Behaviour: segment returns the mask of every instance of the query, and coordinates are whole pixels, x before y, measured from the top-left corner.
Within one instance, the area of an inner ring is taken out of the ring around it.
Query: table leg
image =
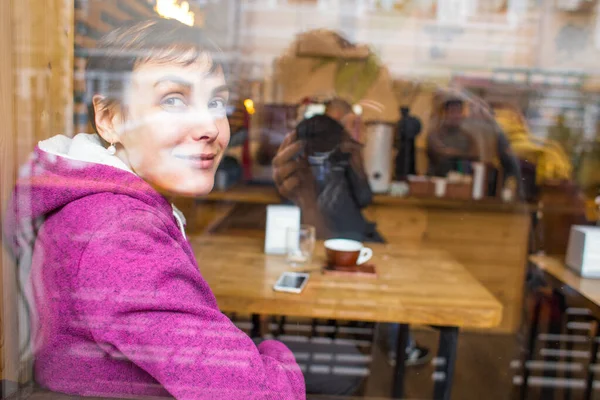
[[[535,304],[533,308],[533,313],[531,317],[531,324],[529,328],[529,336],[527,339],[527,349],[523,361],[522,369],[523,373],[523,380],[521,383],[521,388],[519,396],[519,399],[524,400],[527,396],[529,389],[529,377],[530,373],[527,365],[535,356],[535,346],[537,339],[540,318],[540,314],[542,310],[542,304],[543,300],[541,295],[535,295]]]
[[[314,318],[312,319],[311,328],[311,332],[310,337],[312,338],[317,336],[317,331],[318,319]]]
[[[598,323],[596,321],[594,324],[594,334],[592,338],[591,353],[591,357],[588,366],[587,377],[586,382],[586,386],[583,399],[587,400],[591,400],[593,393],[593,384],[595,376],[594,369],[592,369],[596,366],[597,358],[597,354],[599,350],[600,331],[598,327]]]
[[[438,328],[440,332],[438,353],[437,357],[440,364],[436,366],[434,389],[434,399],[450,400],[457,352],[458,332],[458,328],[454,327],[441,327]]]
[[[574,346],[574,342],[568,338],[565,344],[565,346],[567,353],[565,360],[566,363],[570,364],[573,362],[573,358],[571,354]],[[568,384],[564,389],[564,393],[563,400],[571,400],[572,396],[572,392],[571,388]],[[570,335],[568,330],[567,325],[569,321],[568,315],[569,314],[565,313],[563,322],[562,327],[563,327],[562,331],[566,335]],[[573,374],[571,370],[567,369],[564,374],[565,378],[569,381],[573,378]]]
[[[554,289],[550,304],[549,312],[548,333],[552,335],[559,335],[562,331],[562,325],[564,318],[566,306],[564,296],[558,291]],[[540,390],[540,398],[546,400],[553,400],[555,397],[556,388],[548,385],[543,385]],[[543,373],[543,377],[548,381],[556,379],[558,375],[556,371],[549,369],[544,369]],[[558,341],[549,341],[545,343],[545,348],[552,350],[561,350],[561,343]],[[544,361],[557,362],[562,361],[560,356],[547,356],[542,358]]]
[[[405,324],[400,324],[399,326],[397,340],[395,366],[391,398],[398,399],[403,398],[404,388],[404,380],[405,362],[406,348],[408,340],[409,327]]]
[[[332,340],[336,338],[337,334],[338,327],[338,323],[337,320],[333,319],[329,319],[328,321],[328,325],[331,327],[333,327],[333,331],[328,335]]]
[[[522,375],[523,373],[522,382],[520,387],[519,400],[525,400],[527,396],[530,371],[527,367],[528,363],[534,358],[536,341],[537,339],[541,309],[543,300],[541,295],[535,294],[535,302],[528,335],[527,348],[522,359]]]
[[[287,317],[283,316],[279,318],[278,326],[275,337],[277,338],[278,337],[285,334],[285,330],[284,327],[286,322],[286,318]]]
[[[258,314],[252,314],[251,317],[251,326],[252,324],[250,335],[251,338],[256,338],[260,337],[261,332],[260,325],[261,324],[260,317]]]

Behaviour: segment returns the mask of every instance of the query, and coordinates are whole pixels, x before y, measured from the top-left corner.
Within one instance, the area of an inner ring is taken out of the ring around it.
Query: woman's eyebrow
[[[212,91],[213,94],[225,92],[229,92],[230,89],[228,85],[221,85],[219,86],[214,88]]]
[[[168,75],[158,79],[154,84],[154,88],[164,83],[173,83],[187,88],[191,88],[193,87],[193,83],[180,77],[173,75]]]

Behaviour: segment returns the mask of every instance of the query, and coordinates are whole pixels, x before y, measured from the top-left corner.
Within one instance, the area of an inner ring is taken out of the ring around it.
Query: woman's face
[[[130,87],[126,91],[122,109],[121,126],[117,128],[119,143],[117,154],[137,174],[157,189],[170,193],[190,196],[207,194],[212,191],[216,169],[224,154],[230,138],[230,130],[226,114],[226,106],[229,95],[222,70],[210,71],[211,61],[207,55],[189,66],[174,64],[145,63],[135,68],[132,74]]]
[[[464,115],[464,106],[460,103],[455,104],[451,104],[446,107],[445,114],[445,122],[447,126],[459,126],[463,119]]]

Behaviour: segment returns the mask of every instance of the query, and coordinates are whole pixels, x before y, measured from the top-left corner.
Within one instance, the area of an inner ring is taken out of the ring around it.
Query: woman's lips
[[[192,166],[192,167],[200,169],[211,169],[214,167],[216,160],[216,154],[210,153],[205,154],[191,155],[175,155],[175,157],[184,161]]]

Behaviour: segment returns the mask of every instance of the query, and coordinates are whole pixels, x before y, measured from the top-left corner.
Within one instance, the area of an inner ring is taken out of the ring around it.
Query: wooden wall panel
[[[15,98],[15,125],[18,132],[17,139],[17,160],[21,163],[26,159],[38,141],[59,134],[73,135],[73,17],[74,13],[73,0],[21,0],[14,2],[12,25],[14,34],[14,64],[16,77]]]
[[[14,59],[13,32],[11,22],[13,5],[12,1],[0,1],[0,119],[2,123],[0,127],[0,212],[4,210],[13,187],[15,179],[15,166],[14,157],[16,146],[16,138],[14,134],[14,67],[13,63]],[[16,300],[14,285],[7,284],[7,282],[14,282],[14,266],[5,249],[2,236],[0,234],[0,267],[2,283],[0,291],[0,377],[3,382],[10,381],[17,382],[18,355]],[[2,396],[8,395],[8,387],[4,383]],[[0,221],[2,221],[2,214],[0,213]]]
[[[27,159],[37,142],[59,133],[69,135],[73,134],[73,19],[74,11],[73,0],[2,0],[0,4],[0,60],[2,60],[0,78],[0,116],[2,123],[0,142],[1,155],[0,178],[0,199],[3,212],[12,192],[18,167]],[[3,381],[26,381],[32,378],[28,363],[21,364],[19,358],[18,318],[25,320],[26,315],[18,315],[16,295],[16,268],[10,257],[3,251],[2,256],[2,293],[0,337],[1,355],[0,374]],[[9,386],[3,385],[5,395]]]

